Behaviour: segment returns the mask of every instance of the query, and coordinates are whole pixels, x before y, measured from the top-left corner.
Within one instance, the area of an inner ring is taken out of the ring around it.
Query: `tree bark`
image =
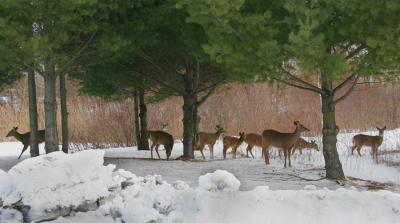
[[[28,72],[28,83],[29,105],[29,112],[30,134],[30,151],[31,157],[34,157],[39,156],[38,137],[38,118],[37,105],[36,92],[35,73],[33,69],[29,68],[27,74]]]
[[[139,102],[138,95],[138,91],[136,90],[133,96],[134,114],[134,118],[135,134],[136,138],[135,143],[136,141],[136,147],[137,145],[139,149],[139,145],[141,141],[140,128],[139,108]]]
[[[323,122],[323,153],[325,161],[326,177],[329,179],[340,180],[344,180],[345,176],[342,167],[338,154],[336,145],[337,141],[336,137],[337,133],[335,115],[334,96],[332,86],[332,80],[330,75],[322,73],[321,78],[321,83],[322,89],[324,93],[321,95],[321,99]]]
[[[68,153],[69,149],[69,140],[68,121],[68,114],[66,92],[65,74],[61,74],[59,78],[60,78],[60,91],[61,111],[61,120],[62,140],[62,150],[64,153]]]
[[[149,145],[147,137],[147,108],[145,102],[145,91],[142,89],[140,89],[139,92],[139,106],[140,110],[139,114],[140,122],[140,138],[138,150],[149,150]]]
[[[183,148],[184,152],[183,157],[185,159],[193,159],[194,157],[195,136],[196,130],[196,125],[195,121],[197,120],[197,113],[196,104],[197,102],[194,88],[196,83],[195,82],[194,70],[190,66],[186,68],[186,72],[183,77],[184,85],[184,90],[185,94],[183,96],[184,103],[183,106]]]
[[[195,126],[194,113],[194,106],[195,102],[193,96],[189,94],[190,95],[184,95],[183,98],[184,102],[183,107],[183,146],[184,152],[183,157],[186,159],[193,159],[194,157],[195,132],[196,124]]]
[[[45,118],[45,149],[46,153],[49,153],[60,150],[59,149],[57,134],[57,118],[56,113],[57,115],[56,92],[56,79],[54,63],[53,65],[48,59],[45,64],[44,80],[45,90],[44,94]]]

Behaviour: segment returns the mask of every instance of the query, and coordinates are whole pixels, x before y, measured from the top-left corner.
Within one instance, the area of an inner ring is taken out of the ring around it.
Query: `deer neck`
[[[216,138],[219,138],[222,133],[221,131],[217,131],[215,134]]]
[[[301,128],[296,127],[293,133],[292,132],[293,137],[298,138],[300,137],[301,130],[299,129]]]
[[[16,131],[14,135],[13,135],[15,139],[16,139],[21,142],[25,141],[24,140],[23,136],[21,136],[23,135],[17,132]]]

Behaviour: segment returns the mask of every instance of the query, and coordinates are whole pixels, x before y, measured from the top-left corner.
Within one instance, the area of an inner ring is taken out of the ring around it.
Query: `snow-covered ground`
[[[21,212],[25,214],[25,220],[44,220],[55,223],[89,223],[93,222],[116,223],[128,223],[161,222],[165,223],[238,222],[277,222],[288,223],[305,222],[309,223],[364,222],[396,223],[400,218],[400,194],[385,190],[373,191],[363,191],[352,187],[348,189],[341,188],[334,190],[307,185],[298,190],[273,190],[267,186],[258,186],[248,191],[239,191],[241,183],[233,174],[223,170],[211,171],[198,178],[198,186],[192,187],[182,181],[167,182],[159,175],[141,177],[125,170],[116,170],[114,165],[103,165],[104,150],[90,150],[67,155],[61,152],[57,152],[22,161],[6,173],[0,170],[0,199],[3,203],[0,207],[0,223],[21,222],[22,216]]]
[[[105,150],[105,162],[133,172],[140,176],[159,174],[169,181],[183,180],[194,188],[198,185],[197,179],[202,175],[220,169],[226,170],[232,173],[242,182],[239,190],[251,190],[257,186],[267,185],[272,189],[300,189],[311,182],[319,188],[327,187],[333,189],[340,186],[328,180],[318,180],[324,176],[324,159],[321,151],[304,151],[302,157],[297,152],[292,158],[292,168],[283,169],[283,158],[277,156],[276,150],[272,149],[271,165],[267,166],[261,158],[261,151],[258,147],[252,150],[257,159],[245,158],[246,143],[242,144],[239,150],[242,155],[235,160],[231,158],[233,154],[228,154],[228,160],[222,160],[222,142],[218,141],[214,150],[215,159],[210,160],[208,150],[204,151],[208,162],[186,162],[170,160],[165,161],[165,151],[160,148],[161,161],[150,161],[150,151],[139,151],[135,148],[113,148]],[[350,155],[350,149],[352,138],[356,133],[339,133],[338,138],[338,150],[344,171],[346,176],[366,180],[395,184],[394,188],[398,192],[400,183],[400,166],[390,166],[386,163],[397,164],[400,160],[400,129],[385,131],[384,141],[380,148],[380,164],[376,164],[371,160],[370,148],[366,147],[362,149],[362,158],[358,154]],[[22,146],[17,142],[0,143],[0,169],[9,170],[16,162]],[[176,142],[171,157],[173,159],[179,157],[182,153],[182,143]],[[354,179],[350,185],[360,188],[356,185],[366,185],[360,180]],[[194,153],[197,160],[202,161],[199,151]],[[314,139],[321,145],[321,138],[305,138],[309,140]],[[376,135],[378,131],[371,131],[364,134]],[[23,157],[28,157],[28,150]]]

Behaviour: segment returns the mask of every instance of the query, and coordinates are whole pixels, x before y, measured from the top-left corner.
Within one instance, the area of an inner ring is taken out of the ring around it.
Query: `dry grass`
[[[200,130],[205,131],[214,131],[215,125],[220,123],[226,130],[228,135],[237,135],[239,131],[259,133],[268,128],[272,128],[281,131],[291,131],[293,127],[293,121],[298,120],[311,129],[310,136],[320,134],[321,128],[320,100],[317,94],[292,88],[284,88],[272,87],[262,83],[252,84],[241,84],[233,83],[219,88],[200,108],[199,113],[201,117]],[[127,146],[134,145],[133,105],[130,99],[119,102],[106,102],[98,98],[83,96],[77,96],[77,84],[70,81],[68,85],[68,99],[70,139],[76,149],[91,147],[96,148],[106,146]],[[377,85],[358,87],[350,97],[337,106],[337,122],[341,129],[369,129],[375,125],[380,126],[386,125],[390,128],[397,128],[400,112],[397,108],[400,100],[400,87],[392,85],[385,86]],[[10,90],[3,92],[0,96],[7,96],[10,100],[6,102],[0,100],[0,141],[9,140],[4,138],[11,126],[19,126],[21,131],[27,131],[29,126],[28,117],[28,106],[26,87],[26,80],[21,80]],[[165,121],[169,123],[168,130],[178,139],[182,139],[182,100],[178,97],[173,97],[162,102],[148,105],[148,117],[149,129],[159,129]],[[39,125],[43,129],[43,84],[38,77]]]

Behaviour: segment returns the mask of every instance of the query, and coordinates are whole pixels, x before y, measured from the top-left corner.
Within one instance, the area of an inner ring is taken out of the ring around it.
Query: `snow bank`
[[[198,223],[209,222],[221,223],[225,222],[236,223],[245,222],[249,223],[270,222],[293,223],[335,223],[339,222],[354,223],[362,222],[367,223],[396,223],[400,217],[400,195],[387,191],[370,192],[366,191],[358,191],[354,189],[346,189],[330,190],[326,189],[318,190],[314,185],[308,185],[302,190],[270,190],[266,187],[258,187],[251,191],[223,190],[204,190],[204,185],[200,182],[200,187],[193,189],[181,182],[169,184],[161,180],[161,176],[149,176],[145,178],[137,178],[135,183],[124,190],[111,202],[103,207],[103,211],[111,213],[112,211],[120,213],[121,218],[125,223],[148,222],[165,222],[169,223],[184,222]],[[201,177],[209,185],[209,180],[215,177],[228,182],[235,178],[229,173],[217,171],[217,173],[207,174]]]
[[[236,191],[239,189],[240,185],[240,181],[232,174],[224,170],[217,170],[213,173],[208,173],[203,176],[200,176],[199,181],[199,188],[201,188],[208,191]]]
[[[10,206],[20,201],[25,205],[30,206],[29,219],[37,219],[45,213],[54,208],[69,207],[73,208],[77,207],[83,203],[91,203],[96,202],[99,198],[103,198],[110,195],[110,188],[117,188],[124,179],[113,172],[115,167],[113,165],[103,166],[103,158],[104,152],[99,150],[90,150],[68,155],[61,152],[56,152],[30,159],[27,159],[15,166],[4,177],[4,173],[0,173],[0,182],[3,181],[0,188],[0,197],[3,201],[5,206]]]
[[[68,207],[75,210],[63,214],[52,222],[58,223],[71,222],[88,223],[93,222],[116,223],[124,222],[129,223],[153,222],[176,223],[228,222],[233,223],[273,222],[292,223],[302,222],[313,223],[359,222],[368,223],[395,223],[400,219],[400,194],[387,191],[370,192],[353,189],[340,189],[336,190],[318,189],[313,185],[306,185],[303,190],[271,190],[267,187],[257,187],[250,191],[239,191],[240,182],[230,172],[219,170],[199,177],[199,187],[191,188],[184,182],[180,181],[169,183],[165,181],[158,175],[139,177],[127,171],[121,170],[115,171],[113,165],[103,166],[103,152],[90,150],[68,155],[58,152],[26,160],[17,165],[7,173],[0,172],[0,197],[8,209],[0,208],[0,222],[20,222],[22,214],[14,209],[11,209],[13,204],[21,202],[31,208],[28,213],[31,219],[36,219],[52,210],[62,207]],[[93,201],[97,204],[94,210],[84,210],[76,207]]]

